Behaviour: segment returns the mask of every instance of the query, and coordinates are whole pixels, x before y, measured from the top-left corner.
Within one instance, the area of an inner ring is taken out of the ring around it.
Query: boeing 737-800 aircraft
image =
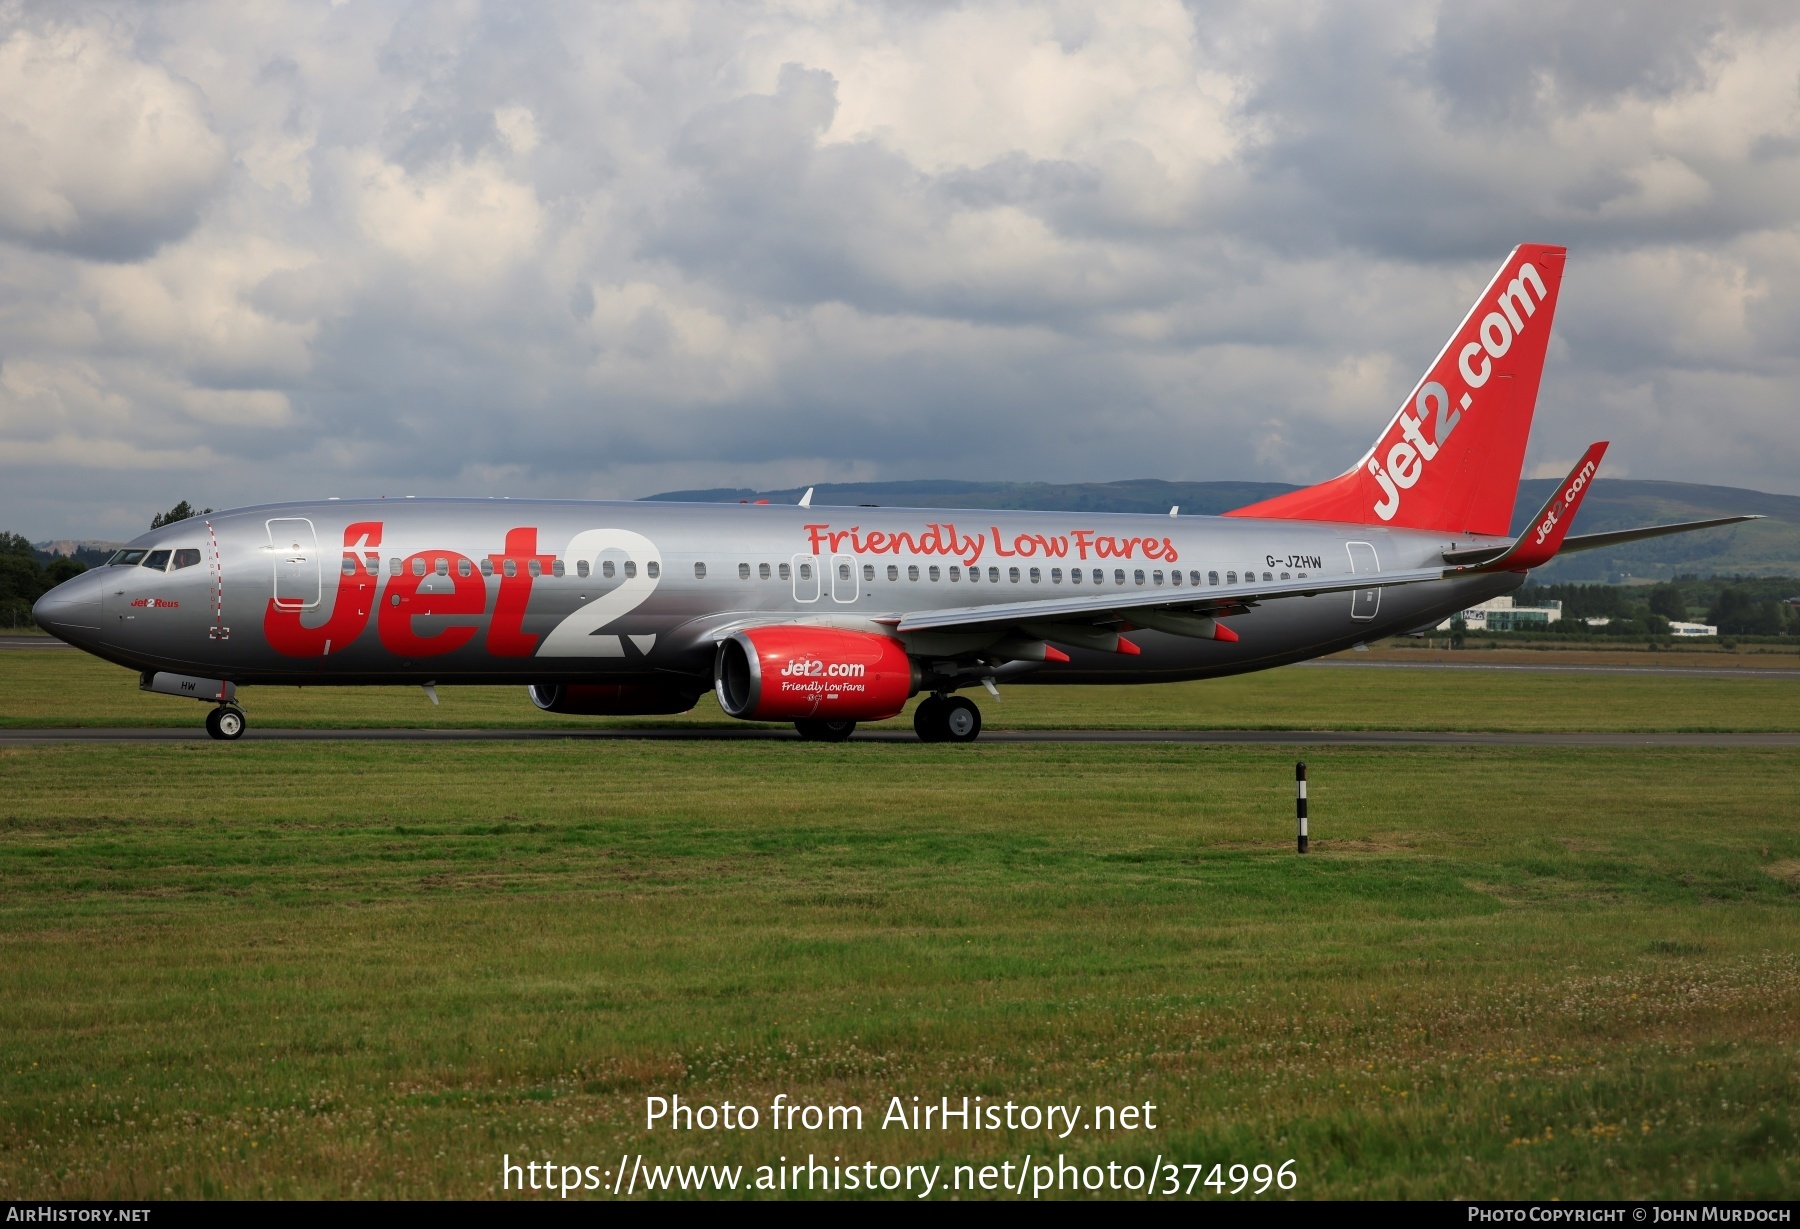
[[[236,739],[245,728],[240,685],[523,684],[539,709],[584,715],[685,712],[710,688],[727,715],[753,721],[792,721],[806,738],[844,739],[858,722],[890,718],[921,692],[914,725],[925,741],[973,741],[981,713],[959,689],[1015,683],[1146,683],[1242,673],[1304,660],[1429,624],[1519,586],[1527,571],[1560,553],[1751,519],[1738,517],[1568,538],[1567,532],[1607,445],[1594,444],[1519,538],[1507,535],[1564,266],[1564,248],[1526,244],[1513,252],[1367,454],[1340,477],[1217,517],[1197,517],[535,500],[359,500],[261,506],[207,515],[149,532],[100,567],[58,586],[35,605],[38,624],[70,644],[140,672],[143,689],[206,701],[211,734]]]

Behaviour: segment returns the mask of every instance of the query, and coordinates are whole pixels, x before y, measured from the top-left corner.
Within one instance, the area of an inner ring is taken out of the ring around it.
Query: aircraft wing
[[[1556,554],[1562,554],[1607,547],[1663,536],[1689,532],[1767,518],[1760,514],[1747,514],[1666,525],[1570,536],[1564,539]],[[1455,565],[1475,566],[1496,561],[1508,552],[1511,546],[1498,545],[1445,552],[1445,562]]]
[[[901,617],[895,630],[902,632],[990,627],[996,624],[1081,623],[1111,616],[1130,620],[1132,610],[1190,613],[1198,617],[1213,618],[1241,612],[1264,601],[1394,586],[1440,580],[1446,575],[1443,566],[1362,574],[1345,574],[1288,581],[1245,583],[1192,590],[1121,591],[915,612]]]

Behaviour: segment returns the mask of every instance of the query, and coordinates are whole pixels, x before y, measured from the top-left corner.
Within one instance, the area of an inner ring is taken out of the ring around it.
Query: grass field
[[[1468,672],[1293,667],[1237,677],[1188,683],[1118,688],[1005,686],[999,703],[975,691],[989,728],[1310,729],[1587,730],[1591,731],[1800,730],[1800,686],[1787,677],[1694,677],[1676,674],[1575,675],[1525,672]],[[444,687],[434,708],[417,688],[245,688],[240,695],[254,726],[329,728],[382,727],[578,728],[689,725],[742,725],[724,716],[710,694],[689,715],[667,718],[562,718],[534,710],[521,687]],[[190,701],[138,691],[135,674],[83,654],[60,650],[0,651],[0,727],[200,726],[205,709]],[[1431,653],[1404,649],[1387,655],[1394,660],[1464,660],[1489,664],[1578,663],[1573,656],[1528,652]],[[1667,660],[1686,665],[1716,660],[1698,655],[1623,654],[1627,665]],[[1800,658],[1743,657],[1756,668],[1794,668]],[[910,727],[910,712],[888,725]]]
[[[1794,1019],[1800,1018],[1800,835],[1793,824],[1796,751],[1365,749],[1311,752],[1315,853],[1292,853],[1291,751],[1235,748],[621,743],[91,746],[0,751],[0,1197],[496,1194],[502,1153],[613,1169],[619,1156],[754,1163],[815,1153],[856,1161],[974,1163],[1062,1153],[1082,1162],[1295,1162],[1296,1196],[1788,1196],[1800,1178]],[[888,1096],[1155,1106],[1157,1132],[916,1134],[876,1128]],[[693,1102],[862,1104],[865,1131],[646,1133],[643,1098],[677,1093]]]

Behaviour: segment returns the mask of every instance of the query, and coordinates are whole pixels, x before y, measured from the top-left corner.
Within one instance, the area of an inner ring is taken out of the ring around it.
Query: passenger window
[[[960,578],[960,571],[959,567],[955,565],[951,565],[948,569],[948,577],[951,582],[957,582]]]
[[[899,571],[897,565],[890,564],[887,568],[887,579],[890,581],[897,581],[899,577]]]
[[[771,578],[771,572],[770,565],[765,562],[758,565],[758,574],[760,579],[767,580]],[[787,579],[786,565],[783,564],[782,579]]]
[[[435,573],[440,577],[448,577],[449,573],[449,566],[447,558],[439,557],[435,559]]]
[[[346,556],[342,558],[341,567],[341,571],[343,575],[348,576],[354,575],[356,571],[356,561],[354,557],[350,556]]]
[[[1143,585],[1146,579],[1144,570],[1140,569],[1134,569],[1134,580],[1137,585]]]
[[[928,576],[930,581],[935,582],[939,581],[940,577],[940,571],[938,566],[933,565],[928,568]]]
[[[783,581],[788,581],[791,577],[790,565],[786,562],[778,564],[778,578]],[[808,578],[810,575],[810,570],[808,570]]]
[[[158,571],[165,571],[172,553],[167,549],[151,551],[144,559],[141,566]]]
[[[1083,573],[1081,569],[1070,569],[1070,581],[1073,585],[1082,583]]]
[[[1226,576],[1226,583],[1229,585],[1234,585],[1238,583],[1237,575],[1235,571],[1227,571]]]
[[[577,576],[580,578],[587,578],[590,574],[590,564],[585,560],[579,560],[576,566]]]
[[[389,574],[396,577],[402,575],[403,569],[402,560],[396,557],[391,557],[389,561]]]
[[[415,577],[422,577],[426,574],[427,566],[423,557],[415,557],[412,562],[412,572]]]
[[[174,551],[172,570],[178,570],[197,565],[201,562],[201,551],[197,548],[185,548]]]
[[[559,559],[555,559],[552,564],[552,572],[555,577],[560,578],[564,577],[565,573],[565,565],[563,560]]]
[[[1285,581],[1290,579],[1290,575],[1286,572],[1282,572],[1280,575],[1281,580]]]
[[[1062,584],[1063,576],[1061,568],[1053,568],[1051,571],[1051,580],[1053,584]]]
[[[1009,576],[1010,583],[1019,583],[1020,579],[1020,570],[1016,567],[1012,567],[1008,568]]]
[[[507,558],[503,560],[502,567],[503,575],[508,578],[516,577],[517,573],[517,564],[515,559],[511,558]]]
[[[635,578],[637,573],[637,567],[635,561],[629,559],[624,562],[623,569],[624,576],[628,579]]]
[[[526,565],[528,574],[534,578],[539,578],[542,574],[542,569],[540,561],[536,558],[529,558]]]
[[[813,574],[812,564],[808,563],[802,563],[799,567],[800,578],[803,582],[812,580]]]
[[[1122,585],[1126,583],[1126,576],[1123,569],[1115,569],[1114,576],[1115,584]],[[1141,583],[1142,574],[1140,571],[1139,576]]]
[[[1270,572],[1262,572],[1262,578],[1265,583],[1271,582],[1273,578]]]
[[[646,574],[648,578],[655,579],[660,576],[660,564],[656,561],[649,561],[646,565]],[[627,566],[628,571],[627,574],[631,574],[629,562]]]
[[[751,575],[750,565],[747,563],[739,563],[738,568],[739,580],[749,580]],[[766,574],[767,568],[764,564],[764,578],[767,579]]]
[[[846,563],[839,563],[838,568],[839,579],[848,580],[851,578],[850,565]]]
[[[1104,574],[1103,570],[1099,568],[1092,569],[1092,583],[1097,584],[1103,583],[1104,578]],[[1123,576],[1122,572],[1119,574],[1121,584]]]
[[[697,561],[694,565],[694,575],[697,580],[705,580],[707,572],[705,563]]]
[[[863,579],[867,582],[872,582],[875,577],[874,565],[866,564],[863,567]]]
[[[1161,570],[1157,570],[1152,573],[1153,584],[1160,585],[1164,583],[1164,575]]]
[[[972,567],[968,569],[968,579],[971,583],[978,582],[981,578],[981,573],[979,567]]]
[[[1170,579],[1172,584],[1179,586],[1183,583],[1183,573],[1179,570],[1172,570],[1170,574]]]
[[[990,567],[988,570],[988,580],[992,583],[998,583],[999,579],[999,569],[996,567]],[[1016,579],[1016,571],[1013,579]]]
[[[1029,577],[1031,582],[1035,584],[1041,582],[1041,573],[1040,569],[1034,567],[1029,570]]]
[[[909,565],[907,571],[909,581],[917,582],[920,578],[920,572],[917,565]]]
[[[491,558],[487,557],[483,557],[480,561],[479,566],[484,577],[491,577],[494,573],[494,568]]]
[[[471,561],[466,558],[458,559],[457,568],[458,575],[465,578],[471,576],[473,572],[473,567]]]

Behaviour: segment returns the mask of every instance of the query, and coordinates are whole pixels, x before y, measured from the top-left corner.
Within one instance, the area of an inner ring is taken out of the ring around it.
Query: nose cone
[[[101,572],[105,569],[98,569],[70,579],[45,593],[34,605],[33,616],[38,625],[51,635],[67,640],[85,635],[90,636],[100,628],[101,598],[104,582]]]

